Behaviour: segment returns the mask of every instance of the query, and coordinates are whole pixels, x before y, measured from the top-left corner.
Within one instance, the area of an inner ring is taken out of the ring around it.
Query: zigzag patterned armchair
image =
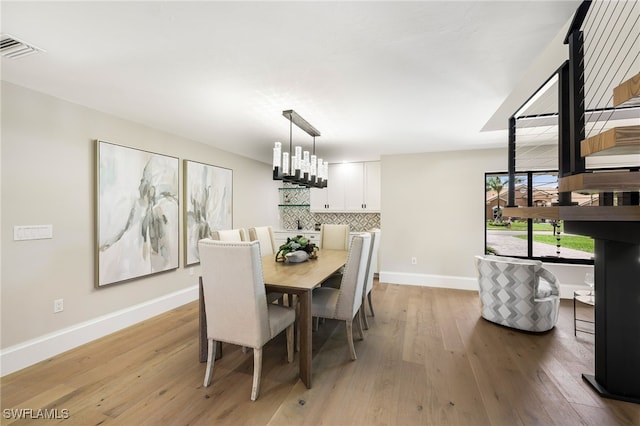
[[[474,257],[478,274],[479,292],[481,303],[481,314],[483,318],[498,324],[522,330],[536,332],[544,332],[554,327],[558,319],[559,305],[559,283],[556,277],[549,271],[543,267],[540,261],[488,255]]]

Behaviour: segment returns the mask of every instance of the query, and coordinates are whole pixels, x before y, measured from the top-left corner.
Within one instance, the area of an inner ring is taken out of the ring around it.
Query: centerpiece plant
[[[287,242],[281,245],[277,251],[275,261],[284,261],[287,253],[298,251],[303,251],[308,254],[310,259],[316,258],[318,249],[316,245],[308,240],[309,239],[301,235],[296,236],[291,238],[287,238]]]

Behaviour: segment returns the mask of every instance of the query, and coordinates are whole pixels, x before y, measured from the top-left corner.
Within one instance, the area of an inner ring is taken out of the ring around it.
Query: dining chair
[[[363,298],[361,311],[364,328],[368,330],[369,326],[367,319],[365,306],[368,299],[369,308],[371,312],[371,316],[375,316],[372,301],[372,294],[374,275],[378,261],[378,255],[381,233],[380,229],[374,229],[370,231],[371,235],[371,249],[367,266],[366,285],[363,294]]]
[[[203,292],[206,316],[208,348],[207,363],[204,381],[205,388],[211,384],[215,359],[215,350],[216,342],[224,342],[253,348],[254,358],[254,368],[251,400],[255,401],[259,394],[263,346],[270,340],[285,330],[287,343],[287,362],[293,362],[293,326],[295,319],[295,309],[267,303],[263,279],[262,264],[258,242],[232,242],[203,239],[198,242],[201,263]]]
[[[314,289],[312,297],[312,316],[345,321],[348,346],[352,360],[357,360],[353,339],[353,322],[361,306],[367,270],[367,264],[371,247],[371,236],[368,232],[353,236],[343,274],[340,288],[322,287]],[[359,317],[357,323],[360,336],[364,340],[364,334]]]
[[[482,317],[487,320],[505,326],[531,332],[543,332],[552,329],[558,321],[560,300],[560,282],[552,272],[546,269],[541,261],[530,259],[515,258],[492,255],[477,255],[475,260]]]
[[[259,227],[253,227],[248,229],[250,241],[260,241],[260,250],[263,256],[275,254],[277,250],[275,243],[274,235],[271,226],[263,226]]]
[[[347,224],[322,224],[320,229],[319,246],[320,249],[348,250],[349,246],[350,230],[350,226]],[[339,288],[342,277],[343,268],[342,268],[321,285]]]
[[[275,255],[277,249],[275,242],[273,231],[271,226],[263,226],[259,227],[252,227],[248,229],[249,241],[259,241],[261,256],[271,255]],[[267,300],[269,304],[275,301],[279,303],[284,303],[283,298],[284,294],[279,292],[269,292],[267,295]],[[288,295],[289,305],[293,307],[293,300],[292,302],[293,295]]]
[[[215,240],[226,241],[247,241],[247,238],[245,230],[241,228],[237,228],[239,229],[221,230],[212,231],[211,239]]]
[[[320,229],[319,248],[322,249],[348,250],[349,246],[349,236],[350,228],[348,224],[322,224]]]

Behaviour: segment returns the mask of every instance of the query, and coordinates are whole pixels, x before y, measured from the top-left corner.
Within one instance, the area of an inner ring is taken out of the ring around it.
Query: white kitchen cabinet
[[[363,210],[363,195],[364,173],[364,163],[345,163],[342,173],[342,177],[344,180],[344,211],[351,212],[357,212]]]
[[[345,165],[348,163],[339,163],[337,164],[330,164],[328,170],[329,174],[327,188],[319,189],[313,187],[310,191],[310,197],[311,211],[316,212],[345,212],[345,183],[348,176],[347,171],[350,169]]]
[[[381,208],[381,171],[380,162],[365,162],[364,167],[364,210],[375,212],[379,212]]]
[[[310,188],[310,210],[313,212],[324,212],[328,211],[328,188],[324,188],[320,189],[316,188]]]
[[[329,169],[329,179],[327,188],[319,189],[311,189],[310,196],[311,211],[316,212],[380,212],[380,162],[357,162],[355,163],[346,163],[330,164]]]

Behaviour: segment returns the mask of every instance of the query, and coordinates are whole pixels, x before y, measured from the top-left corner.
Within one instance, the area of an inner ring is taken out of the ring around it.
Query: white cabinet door
[[[327,201],[328,207],[325,211],[332,212],[338,212],[345,211],[345,182],[348,175],[348,164],[344,163],[337,164],[329,164],[329,172],[327,192]]]
[[[282,244],[286,244],[287,238],[296,236],[295,235],[294,231],[274,231],[274,239],[276,247],[276,251]]]
[[[328,188],[324,188],[320,189],[316,188],[310,188],[310,210],[313,212],[324,212],[328,211]]]
[[[344,164],[329,164],[328,184],[327,188],[319,189],[313,187],[310,191],[310,208],[312,212],[337,212],[344,211],[344,201],[345,169]]]
[[[344,166],[343,177],[345,180],[345,211],[356,212],[364,210],[364,193],[363,189],[364,175],[364,163],[346,163]]]
[[[364,165],[364,207],[366,211],[379,212],[381,208],[381,181],[380,162],[366,162]]]

